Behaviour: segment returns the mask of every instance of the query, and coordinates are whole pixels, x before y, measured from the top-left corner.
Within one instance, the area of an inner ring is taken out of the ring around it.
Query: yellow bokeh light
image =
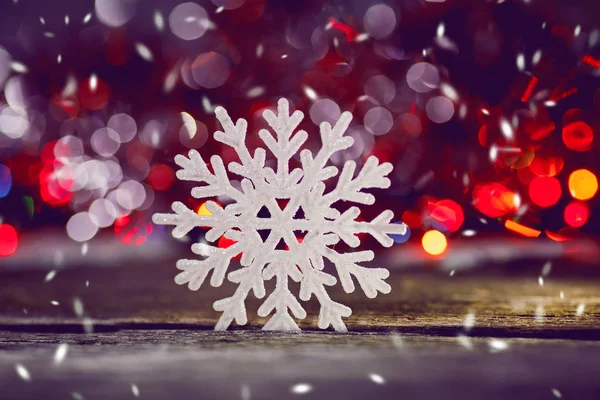
[[[422,241],[422,245],[425,251],[429,254],[436,256],[442,254],[446,250],[447,246],[447,240],[444,234],[439,231],[435,230],[430,230],[423,235]]]
[[[197,211],[197,215],[202,216],[212,216],[212,213],[208,210],[206,206],[206,202],[205,202],[201,204]]]
[[[580,200],[587,200],[592,198],[598,190],[598,181],[595,175],[591,171],[584,169],[580,169],[571,173],[568,182],[569,191],[574,198]]]

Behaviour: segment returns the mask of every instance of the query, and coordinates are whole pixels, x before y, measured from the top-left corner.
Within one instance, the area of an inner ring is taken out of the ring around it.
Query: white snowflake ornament
[[[303,112],[295,111],[290,117],[288,101],[280,98],[277,113],[267,110],[262,114],[276,136],[263,128],[258,134],[277,161],[276,171],[265,165],[266,151],[260,147],[251,155],[245,144],[247,121],[241,118],[234,124],[224,108],[217,106],[215,113],[225,132],[217,131],[213,138],[235,149],[240,161],[228,163],[229,172],[242,177],[240,190],[231,185],[222,158],[216,155],[210,158],[211,170],[197,151],[191,149],[187,158],[179,154],[174,160],[182,169],[177,172],[177,178],[205,184],[192,189],[192,197],[199,198],[228,197],[234,201],[223,208],[213,201],[206,201],[206,207],[212,215],[199,215],[179,201],[172,204],[173,214],[154,214],[153,220],[155,224],[175,225],[172,235],[179,239],[196,227],[210,228],[205,235],[207,242],[214,242],[223,235],[236,243],[225,249],[201,243],[192,244],[192,252],[207,258],[200,260],[179,260],[176,267],[182,271],[174,278],[177,284],[188,284],[189,289],[198,290],[212,270],[211,285],[218,288],[226,278],[239,285],[232,296],[215,302],[212,308],[223,313],[214,330],[226,330],[234,319],[239,326],[247,323],[245,301],[250,291],[260,300],[266,296],[264,281],[275,278],[275,288],[258,309],[258,316],[265,317],[272,315],[262,330],[300,331],[294,318],[303,320],[307,313],[288,286],[289,279],[300,283],[299,299],[306,301],[314,295],[320,304],[318,327],[325,330],[330,325],[337,331],[348,331],[342,319],[351,315],[350,308],[331,299],[326,289],[338,281],[333,275],[324,271],[325,259],[334,265],[344,291],[351,294],[355,290],[354,277],[368,298],[374,298],[378,292],[388,294],[392,288],[384,281],[390,274],[385,268],[368,268],[358,264],[374,259],[373,251],[339,252],[333,248],[340,240],[354,248],[360,244],[359,233],[368,233],[384,246],[389,247],[394,243],[389,234],[405,234],[406,226],[401,223],[390,223],[394,215],[388,209],[370,222],[356,221],[361,209],[352,207],[341,213],[332,206],[340,200],[363,204],[374,204],[374,196],[362,191],[369,188],[388,188],[391,182],[386,176],[393,170],[390,163],[380,164],[376,157],[370,156],[355,177],[355,161],[346,161],[335,187],[326,193],[325,181],[339,174],[335,166],[325,166],[333,153],[346,149],[354,143],[351,137],[343,136],[352,118],[349,112],[343,113],[333,128],[325,121],[320,126],[322,146],[314,158],[309,149],[300,152],[301,168],[290,170],[290,161],[307,139],[306,131],[293,132],[303,119]],[[227,274],[232,258],[241,253],[240,268]],[[261,218],[257,215],[264,206],[269,211],[270,217]],[[283,209],[279,207],[277,199],[290,199]],[[298,240],[294,231],[307,232],[302,240]],[[262,240],[259,230],[269,232],[266,240]],[[281,240],[289,249],[278,249]]]

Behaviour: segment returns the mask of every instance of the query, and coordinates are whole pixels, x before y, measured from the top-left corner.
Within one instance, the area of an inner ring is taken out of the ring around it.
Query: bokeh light
[[[67,223],[66,228],[68,236],[74,241],[83,242],[87,241],[94,237],[98,231],[98,227],[93,221],[93,220],[88,212],[81,212],[72,216]]]
[[[11,225],[5,224],[0,224],[0,256],[8,256],[16,252],[18,245],[18,236],[16,231]]]
[[[370,7],[365,14],[363,20],[363,25],[366,32],[372,37],[376,39],[383,39],[389,36],[395,29],[397,21],[395,12],[391,7],[385,4],[378,4]]]
[[[573,198],[580,200],[588,200],[595,196],[598,190],[598,181],[594,173],[586,169],[580,169],[571,173],[568,180],[569,191]]]
[[[529,195],[531,200],[537,205],[541,207],[550,207],[557,203],[562,194],[562,189],[559,181],[554,177],[546,177],[536,176],[531,181],[529,185]]]
[[[448,199],[428,203],[429,214],[433,220],[434,226],[439,230],[450,232],[455,232],[459,230],[464,221],[464,214],[461,206],[457,203]]]
[[[452,102],[447,98],[443,96],[437,96],[429,99],[426,105],[426,112],[428,117],[432,122],[437,123],[443,123],[449,121],[453,117],[454,113],[454,106]]]
[[[202,37],[208,28],[209,24],[208,16],[204,8],[195,3],[189,2],[176,6],[169,15],[169,26],[174,35],[184,40],[194,40]]]
[[[430,230],[423,235],[422,242],[423,249],[429,254],[435,256],[441,255],[446,250],[447,246],[447,240],[444,234],[439,231],[435,230]]]
[[[562,138],[566,147],[571,150],[580,152],[584,152],[589,150],[593,141],[593,132],[591,127],[586,123],[579,121],[575,121],[564,126],[562,132]]]
[[[12,174],[10,169],[4,165],[0,164],[0,199],[6,197],[10,191],[12,186]]]
[[[587,221],[589,217],[589,207],[585,203],[577,201],[573,201],[566,206],[564,212],[564,219],[566,223],[570,226],[574,228],[578,228],[584,225]]]
[[[200,86],[209,89],[213,89],[223,85],[230,75],[230,68],[228,60],[222,55],[214,51],[210,51],[199,55],[194,61],[191,66],[191,73],[194,81]]]
[[[485,215],[492,218],[497,218],[516,211],[519,205],[518,195],[501,184],[499,183],[489,183],[485,184],[480,184],[476,185],[473,191],[473,204],[475,208]]]

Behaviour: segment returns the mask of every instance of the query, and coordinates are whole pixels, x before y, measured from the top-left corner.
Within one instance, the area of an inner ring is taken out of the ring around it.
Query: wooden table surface
[[[335,288],[331,297],[352,307],[354,314],[346,320],[349,335],[314,329],[317,303],[305,303],[309,317],[299,324],[305,331],[298,334],[266,333],[258,329],[264,321],[256,316],[257,301],[249,301],[249,326],[219,334],[211,330],[219,315],[212,310],[212,302],[229,294],[233,287],[206,288],[194,293],[172,283],[173,269],[170,264],[119,268],[75,268],[60,270],[51,282],[44,282],[45,271],[3,272],[0,276],[0,388],[2,399],[33,398],[83,398],[88,399],[133,398],[132,384],[143,398],[245,399],[320,398],[493,398],[600,398],[600,325],[599,320],[600,288],[596,278],[547,277],[541,287],[535,271],[516,275],[498,274],[454,275],[431,273],[405,274],[395,273],[390,277],[393,293],[370,300],[357,293],[348,295]],[[67,356],[59,366],[52,360],[60,342],[69,344]],[[31,382],[21,380],[14,367],[19,363],[30,372]],[[81,303],[84,314],[76,316],[73,302]],[[473,321],[472,330],[464,326],[468,313]]]

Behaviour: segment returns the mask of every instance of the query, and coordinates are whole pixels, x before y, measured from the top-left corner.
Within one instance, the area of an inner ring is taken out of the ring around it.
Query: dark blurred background
[[[164,0],[82,0],[72,1],[0,0],[0,249],[0,268],[55,267],[65,265],[112,265],[189,252],[169,236],[170,230],[151,224],[151,214],[167,211],[176,199],[203,213],[202,202],[189,196],[190,185],[176,180],[173,156],[194,148],[205,157],[218,153],[228,162],[236,156],[211,138],[218,126],[213,109],[222,104],[233,118],[246,118],[249,123],[248,147],[261,146],[257,131],[265,125],[261,113],[283,97],[306,115],[301,127],[309,133],[308,148],[319,147],[318,123],[336,121],[342,111],[351,111],[355,117],[348,133],[355,138],[354,146],[331,160],[336,166],[351,158],[360,164],[371,154],[394,165],[391,189],[376,191],[377,204],[362,211],[366,219],[388,208],[411,228],[390,251],[379,250],[390,267],[420,268],[432,262],[446,272],[534,259],[536,268],[555,258],[568,259],[568,264],[597,265],[599,160],[595,137],[600,123],[600,28],[600,6],[595,1],[513,0],[502,1],[384,0],[314,1],[218,0],[181,3]],[[186,240],[203,240],[200,230]]]

